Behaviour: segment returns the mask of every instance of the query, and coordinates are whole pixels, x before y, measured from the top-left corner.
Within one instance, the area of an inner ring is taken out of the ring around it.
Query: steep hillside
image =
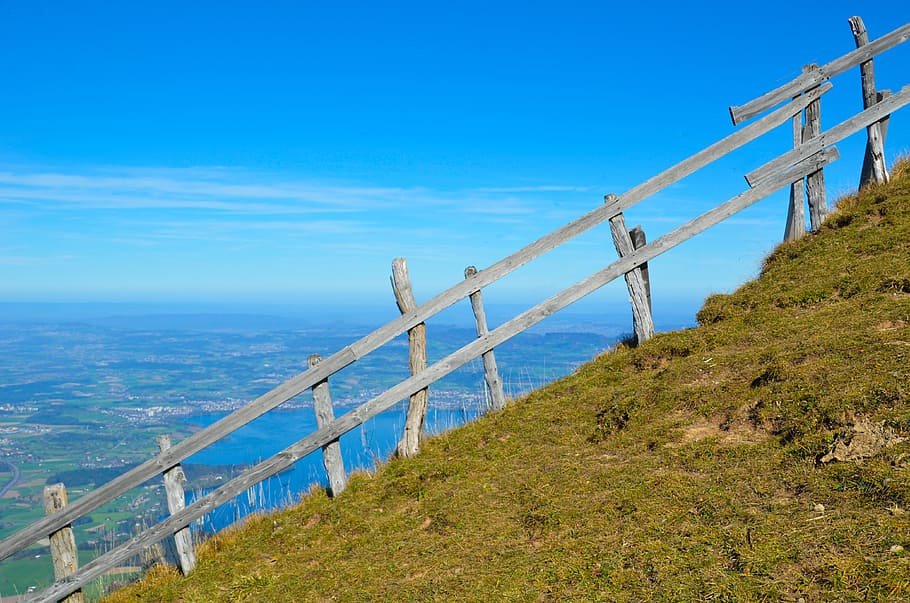
[[[637,349],[622,346],[588,364],[573,375],[471,425],[429,441],[417,459],[393,461],[374,474],[358,476],[337,501],[316,491],[291,510],[255,520],[202,546],[199,568],[187,579],[166,568],[154,569],[144,581],[114,595],[112,601],[369,601],[494,600],[499,601],[910,600],[910,438],[910,387],[910,165],[896,167],[893,183],[843,200],[820,233],[778,248],[766,261],[761,276],[733,294],[709,297],[698,316],[699,328],[663,334]]]

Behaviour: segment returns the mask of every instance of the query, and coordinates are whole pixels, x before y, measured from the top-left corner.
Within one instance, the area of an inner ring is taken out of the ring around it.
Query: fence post
[[[641,267],[639,266],[624,274],[629,291],[633,314],[633,324],[636,342],[639,345],[654,336],[654,327],[650,307],[648,288],[646,288],[642,275]],[[620,257],[627,256],[635,251],[631,237],[626,227],[623,215],[620,213],[609,219],[613,242]],[[605,197],[605,203],[612,203],[618,198],[612,194]]]
[[[78,568],[78,552],[72,527],[67,525],[54,532],[50,536],[50,549],[52,560],[55,580],[59,581],[76,572]],[[44,487],[44,496],[45,515],[56,513],[68,505],[67,493],[64,484],[58,483]],[[67,603],[82,603],[83,596],[81,588],[61,600]]]
[[[796,241],[805,235],[804,191],[804,179],[791,183],[787,220],[785,225],[784,242]],[[803,140],[803,112],[801,111],[792,117],[792,129],[794,149],[798,148]]]
[[[485,380],[490,397],[491,406],[494,411],[503,409],[506,403],[493,349],[482,354]],[[469,298],[474,316],[478,338],[489,333],[481,293],[479,289],[471,294]],[[464,271],[465,279],[469,278],[477,274],[476,266],[469,266]]]
[[[810,221],[810,227],[813,232],[818,230],[826,218],[828,212],[823,168],[806,176],[806,194],[809,207]],[[805,108],[805,125],[802,137],[803,144],[821,135],[820,99],[816,99]],[[817,65],[810,65],[808,70],[818,70]]]
[[[860,181],[860,188],[871,182],[883,183],[889,181],[889,176],[884,156],[884,145],[887,129],[888,117],[867,127],[867,141]],[[882,100],[887,94],[880,94],[876,92],[873,62],[872,58],[860,64],[863,100],[864,110],[868,108]],[[852,16],[848,20],[857,48],[868,44],[868,35],[862,18],[858,16]]]
[[[632,228],[629,233],[634,249],[639,249],[646,245],[646,236],[642,227],[639,225]],[[642,279],[644,284],[647,301],[649,310],[652,310],[651,290],[648,263],[644,262],[640,267]]]
[[[828,213],[823,170],[821,169],[791,184],[788,212],[784,235],[784,242],[794,241],[803,237],[806,231],[804,203],[808,201],[810,217],[810,228],[813,232],[820,227]],[[821,131],[820,112],[820,99],[816,99],[808,104],[804,112],[795,115],[792,120],[794,149],[820,135]],[[808,74],[818,70],[818,66],[814,64],[803,66],[803,73]]]
[[[184,485],[187,481],[182,466],[178,464],[163,473],[163,477],[169,513],[172,515],[185,508],[185,494]],[[176,531],[173,535],[178,562],[182,573],[187,576],[195,566],[196,560],[191,531],[188,526]],[[156,439],[160,454],[171,448],[171,439],[169,435],[161,435]]]
[[[410,396],[409,406],[403,433],[396,450],[395,456],[408,457],[416,455],[419,451],[420,441],[428,405],[428,389],[425,388]],[[396,258],[392,265],[391,283],[399,310],[403,314],[416,308],[416,303],[410,282],[405,258]],[[410,375],[415,375],[427,367],[426,328],[423,322],[408,330]]]
[[[347,478],[341,454],[339,440],[335,440],[323,446],[323,459],[329,482],[329,493],[330,497],[336,497],[346,488]],[[315,414],[318,428],[320,428],[334,420],[334,412],[328,388],[328,380],[324,379],[312,387]],[[307,363],[309,368],[313,368],[321,362],[322,358],[319,354],[313,354],[308,357]]]

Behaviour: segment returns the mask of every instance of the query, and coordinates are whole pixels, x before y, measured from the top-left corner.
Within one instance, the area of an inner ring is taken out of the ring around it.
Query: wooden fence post
[[[805,178],[791,184],[788,213],[784,236],[784,242],[797,240],[803,237],[806,231],[804,204],[808,201],[810,222],[810,229],[815,232],[821,225],[828,213],[823,170],[819,169]],[[793,143],[795,149],[821,134],[820,109],[820,99],[816,98],[800,113],[793,116]],[[819,70],[818,66],[814,64],[803,66],[803,73],[808,75]]]
[[[860,180],[860,187],[873,181],[875,177],[873,171],[873,167],[875,163],[875,154],[872,150],[872,146],[871,141],[867,140]],[[884,147],[887,137],[890,115],[887,115],[877,123],[880,129],[882,146]],[[892,92],[887,90],[876,91],[876,104],[891,96]],[[886,177],[890,178],[890,174],[885,170]],[[882,158],[884,155],[884,150],[882,147]]]
[[[806,176],[806,195],[809,208],[810,228],[814,232],[820,228],[827,216],[828,212],[823,168]],[[820,99],[816,99],[805,108],[805,124],[801,142],[806,143],[821,135]],[[817,65],[809,65],[808,70],[818,70]]]
[[[169,514],[173,515],[185,508],[185,494],[184,485],[187,481],[182,466],[178,464],[163,473],[163,477]],[[195,567],[196,560],[191,531],[188,526],[176,531],[173,535],[178,562],[182,573],[187,576]],[[167,435],[161,435],[156,439],[160,454],[171,448],[171,438]]]
[[[396,450],[396,457],[410,457],[416,455],[419,451],[420,442],[428,404],[428,389],[425,388],[410,396],[409,406],[403,433]],[[392,265],[391,283],[399,310],[403,314],[417,307],[410,282],[405,258],[396,258]],[[409,352],[409,367],[412,376],[427,368],[426,328],[424,323],[420,323],[408,330]]]
[[[500,410],[505,407],[506,402],[493,350],[489,351],[482,354],[485,381],[490,397],[490,404],[494,411]],[[473,292],[469,297],[475,320],[478,337],[482,337],[489,332],[480,290]],[[468,266],[464,272],[466,280],[478,273],[475,266]]]
[[[648,288],[646,288],[642,275],[641,267],[639,266],[624,274],[629,291],[633,314],[633,324],[636,342],[639,345],[654,336],[654,327],[650,307]],[[609,219],[613,241],[618,253],[621,258],[634,252],[635,248],[625,224],[624,216],[620,213]],[[612,203],[618,198],[613,194],[605,196],[605,203]]]
[[[78,566],[78,552],[72,527],[67,525],[54,532],[50,536],[50,549],[54,572],[55,580],[59,581],[77,572]],[[67,493],[64,484],[60,483],[44,487],[44,498],[45,514],[50,515],[63,509],[68,503]],[[80,603],[84,600],[81,589],[75,591],[62,600],[67,603]]]
[[[794,241],[803,237],[805,233],[804,192],[804,179],[791,183],[788,211],[784,235],[784,242]],[[803,112],[801,111],[792,117],[793,145],[795,149],[799,147],[803,140]]]
[[[860,180],[860,188],[871,182],[883,183],[889,181],[889,176],[884,155],[884,143],[887,130],[887,118],[867,126],[867,141],[863,167]],[[873,60],[871,59],[860,64],[863,100],[864,110],[884,99],[885,94],[879,95],[875,88],[875,82]],[[863,20],[858,16],[853,16],[848,19],[857,48],[869,44],[868,35]]]
[[[639,225],[632,228],[629,232],[634,249],[639,249],[646,245],[646,236],[642,227]],[[651,290],[648,263],[646,262],[640,265],[641,274],[644,285],[649,310],[652,310]]]
[[[330,497],[336,497],[346,488],[347,478],[340,449],[339,439],[335,439],[322,447],[324,464],[329,482],[329,493]],[[334,420],[334,412],[328,388],[328,380],[324,379],[312,387],[315,414],[318,428],[320,428]],[[322,358],[319,354],[313,354],[308,357],[308,367],[313,368],[321,362]]]

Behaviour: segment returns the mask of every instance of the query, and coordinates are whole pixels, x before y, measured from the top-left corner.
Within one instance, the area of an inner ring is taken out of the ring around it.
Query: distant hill
[[[698,328],[664,333],[638,348],[618,347],[565,378],[477,422],[428,441],[418,458],[392,461],[373,474],[357,476],[337,501],[316,491],[291,510],[255,519],[202,545],[199,566],[188,579],[167,568],[155,569],[140,583],[117,593],[111,601],[447,601],[451,600],[540,601],[807,601],[910,600],[910,325],[910,166],[906,161],[894,168],[893,182],[842,200],[819,233],[779,247],[766,260],[760,277],[730,295],[712,296],[698,314]]]

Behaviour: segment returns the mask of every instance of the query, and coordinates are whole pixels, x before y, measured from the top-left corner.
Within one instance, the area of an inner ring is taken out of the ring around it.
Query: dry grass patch
[[[719,446],[732,446],[746,444],[757,444],[763,442],[772,437],[768,432],[757,428],[745,417],[734,419],[727,415],[717,415],[710,417],[696,417],[692,423],[682,427],[680,437],[676,440],[666,443],[667,447],[680,447],[710,438]]]

